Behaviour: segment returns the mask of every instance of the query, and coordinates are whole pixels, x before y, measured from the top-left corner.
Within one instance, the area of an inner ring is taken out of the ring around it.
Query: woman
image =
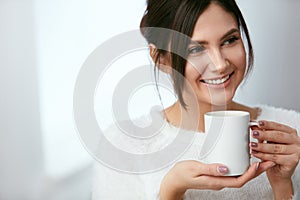
[[[234,95],[238,87],[252,68],[253,60],[252,47],[247,27],[241,13],[234,0],[148,0],[147,9],[141,23],[141,31],[149,44],[151,57],[159,69],[170,74],[173,78],[174,88],[179,101],[163,111],[163,116],[170,126],[163,130],[170,136],[174,132],[181,130],[180,134],[189,134],[191,128],[188,123],[181,123],[184,121],[182,113],[191,114],[192,110],[197,110],[196,115],[193,115],[193,119],[199,122],[192,130],[197,135],[195,140],[177,163],[152,173],[140,175],[128,174],[111,170],[105,167],[98,165],[96,169],[97,174],[95,178],[93,199],[159,199],[163,200],[190,199],[285,199],[300,198],[297,193],[300,178],[298,165],[300,156],[300,140],[299,136],[300,124],[300,113],[264,106],[253,108],[233,101]],[[253,132],[253,137],[259,142],[251,142],[249,145],[255,161],[244,174],[239,177],[224,177],[228,172],[228,168],[221,164],[206,164],[196,159],[204,137],[204,114],[213,110],[242,110],[250,113],[251,120],[259,120],[259,125]],[[189,36],[192,40],[182,39],[171,31],[170,34],[160,34],[145,27],[156,27],[169,29]],[[156,139],[146,146],[150,152],[164,147],[165,140],[160,141]],[[246,37],[248,49],[246,51],[242,38],[243,33]],[[191,96],[189,88],[195,96],[196,104],[190,101]],[[116,136],[119,130],[113,128],[108,131]],[[124,143],[131,141],[124,138],[120,139]]]

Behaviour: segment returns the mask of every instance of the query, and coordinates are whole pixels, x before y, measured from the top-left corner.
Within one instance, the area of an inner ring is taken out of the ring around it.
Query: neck
[[[175,126],[189,130],[194,130],[202,132],[204,132],[204,114],[208,112],[214,111],[227,110],[241,110],[250,112],[251,119],[256,119],[257,115],[257,110],[237,103],[233,101],[232,101],[226,105],[219,106],[203,103],[199,103],[198,105],[198,109],[191,108],[187,107],[185,110],[178,101],[164,111],[168,122],[174,125]]]

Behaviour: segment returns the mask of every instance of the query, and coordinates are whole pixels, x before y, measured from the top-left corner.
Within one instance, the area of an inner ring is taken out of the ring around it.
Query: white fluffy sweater
[[[161,181],[164,176],[170,169],[173,165],[172,164],[155,172],[143,174],[133,174],[120,172],[95,162],[95,172],[93,184],[93,191],[92,200],[153,200],[158,199],[158,195]],[[184,200],[196,200],[200,199],[209,200],[234,200],[232,199],[247,200],[251,199],[260,200],[272,200],[273,196],[271,188],[265,173],[252,180],[242,187],[238,189],[226,188],[220,191],[200,190],[187,190],[184,196]],[[156,151],[162,149],[172,141],[177,134],[173,134],[179,131],[177,128],[171,125],[167,124],[163,129],[161,133],[148,140],[138,140],[123,134],[119,131],[117,127],[112,127],[107,130],[105,135],[108,140],[118,148],[131,153],[147,153]],[[296,129],[300,134],[300,114],[294,111],[266,106],[259,106],[262,111],[257,120],[261,119],[274,121],[286,124]],[[197,160],[203,143],[205,138],[205,134],[197,133],[188,149],[184,153],[177,161],[190,159]],[[298,165],[293,177],[293,182],[295,195],[294,199],[300,199],[300,165]],[[131,162],[121,157],[116,158],[127,164]],[[142,122],[148,118],[142,118],[138,121]]]

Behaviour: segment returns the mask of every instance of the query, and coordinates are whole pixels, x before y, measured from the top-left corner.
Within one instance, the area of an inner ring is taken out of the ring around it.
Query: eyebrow
[[[240,31],[236,28],[233,28],[231,29],[227,32],[221,37],[221,41],[228,37],[229,36],[234,33],[238,32]],[[206,41],[197,40],[192,40],[192,43],[205,44],[209,43]]]

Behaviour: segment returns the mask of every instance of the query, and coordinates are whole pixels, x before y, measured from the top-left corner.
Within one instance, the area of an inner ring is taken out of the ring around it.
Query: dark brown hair
[[[155,65],[158,66],[159,64],[160,57],[166,55],[167,51],[164,49],[173,49],[170,53],[170,59],[172,67],[175,70],[180,73],[172,73],[172,77],[175,91],[182,106],[186,107],[185,103],[182,96],[183,80],[184,74],[185,76],[186,57],[178,55],[177,53],[173,53],[175,48],[176,52],[183,51],[182,53],[186,52],[190,41],[180,39],[177,37],[171,37],[171,34],[162,34],[152,29],[147,29],[147,27],[155,27],[168,29],[176,31],[191,37],[198,18],[208,7],[211,3],[215,3],[219,5],[234,16],[238,24],[239,29],[243,32],[247,39],[248,53],[248,63],[246,75],[248,75],[252,68],[254,59],[252,46],[247,26],[242,14],[235,1],[236,0],[147,0],[147,7],[140,24],[141,32],[148,42],[153,44],[157,47],[155,54]],[[169,44],[171,48],[167,48]]]

